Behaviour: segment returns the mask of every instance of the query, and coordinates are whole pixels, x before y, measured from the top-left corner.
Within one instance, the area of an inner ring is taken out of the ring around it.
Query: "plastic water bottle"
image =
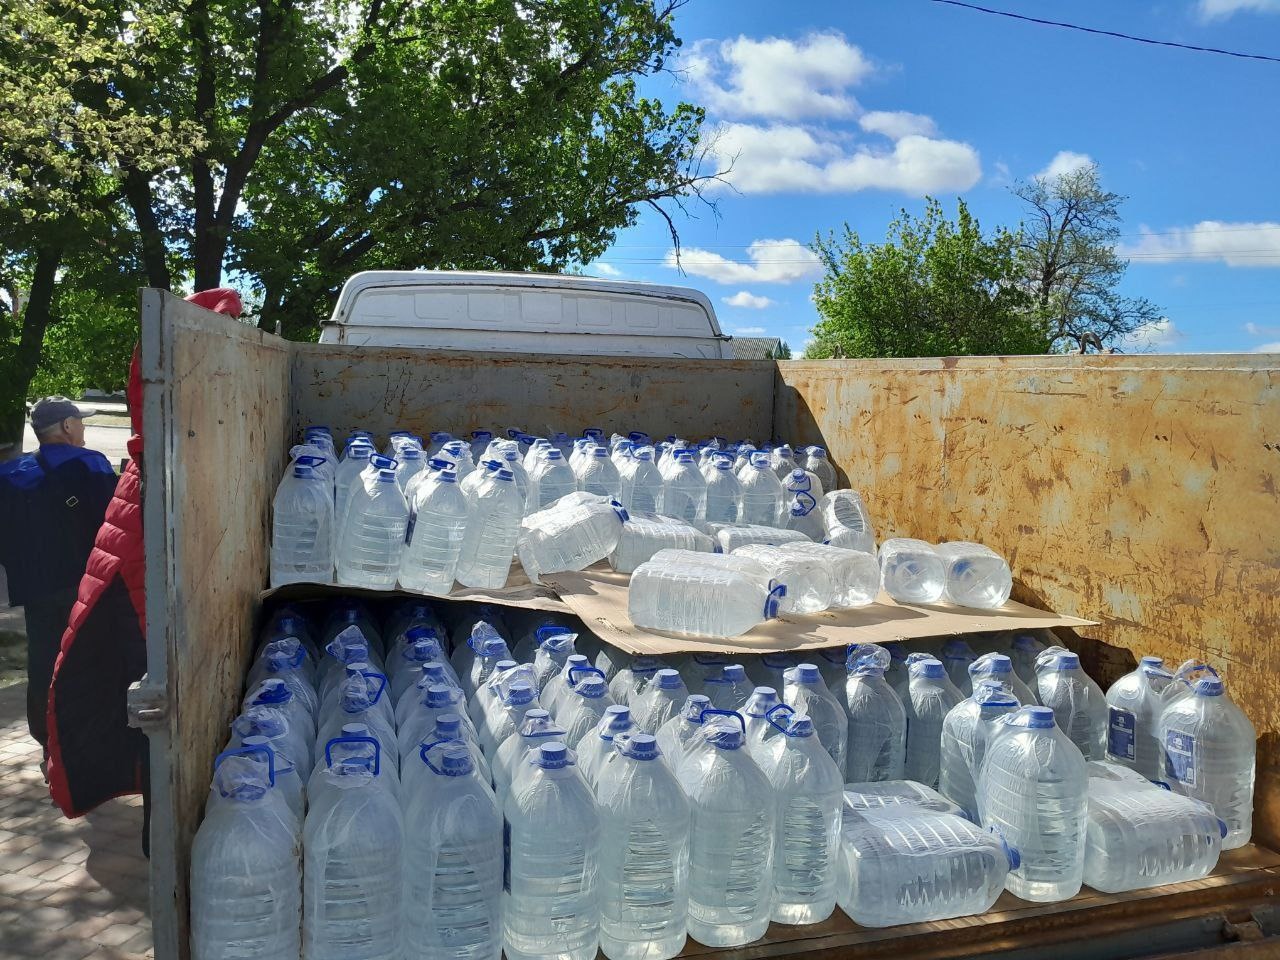
[[[1108,717],[1106,759],[1133,769],[1149,780],[1161,780],[1165,774],[1162,742],[1159,737],[1159,718],[1166,704],[1165,695],[1174,679],[1159,657],[1143,657],[1137,669],[1116,681],[1107,691]]]
[[[848,720],[846,711],[838,699],[827,687],[817,666],[811,663],[801,663],[786,674],[783,699],[795,712],[811,717],[818,738],[838,769],[843,772],[846,768],[846,756],[848,737]]]
[[[479,726],[480,747],[487,757],[494,757],[503,742],[514,734],[523,724],[524,719],[530,710],[539,708],[535,690],[531,684],[523,680],[517,680],[512,683],[491,712],[485,715],[484,723]]]
[[[275,788],[271,752],[266,753],[266,763],[253,755],[223,755],[215,768],[212,789],[220,801],[211,805],[193,840],[191,852],[191,949],[194,960],[229,960],[233,957],[299,956],[301,907],[298,826],[282,795]]]
[[[698,469],[693,456],[685,451],[675,455],[673,463],[665,479],[662,506],[663,514],[687,523],[698,523],[706,520],[707,483]]]
[[[715,708],[724,710],[737,711],[744,707],[754,691],[754,686],[747,678],[745,669],[741,664],[725,664],[715,675],[708,676],[704,679],[703,688]]]
[[[767,454],[758,453],[752,455],[739,478],[742,489],[741,523],[760,526],[777,527],[781,524],[785,493],[782,483],[770,466]]]
[[[545,573],[582,570],[611,554],[617,546],[628,514],[618,502],[584,493],[575,493],[561,499],[553,506],[524,518],[517,544],[517,552],[522,565],[532,581]]]
[[[850,815],[847,807],[842,832],[838,901],[844,912],[861,926],[877,928],[983,914],[993,906],[1006,885],[1010,867],[1019,863],[1017,852],[997,836],[952,813],[896,805]]]
[[[710,679],[720,677],[724,667],[732,662],[728,656],[720,653],[696,651],[686,656],[679,664],[681,674],[691,692],[706,693],[705,684]]]
[[[817,738],[810,717],[794,713],[786,720],[768,775],[777,799],[773,867],[772,920],[788,924],[813,924],[827,919],[835,909],[838,847],[842,817],[843,769],[837,768]]]
[[[1201,879],[1215,869],[1227,827],[1207,804],[1170,792],[1145,781],[1109,781],[1090,778],[1083,882],[1103,893],[1115,893]]]
[[[707,529],[718,546],[718,552],[729,554],[746,545],[757,544],[779,546],[791,543],[809,543],[808,539],[800,532],[781,528],[777,526],[708,524]]]
[[[504,639],[493,631],[480,632],[477,628],[468,642],[473,645],[474,656],[467,673],[461,677],[463,690],[472,699],[502,661],[512,660]]]
[[[970,542],[951,542],[939,544],[935,549],[943,561],[945,570],[944,596],[947,600],[960,606],[983,609],[995,609],[1001,607],[1009,598],[1012,588],[1012,578],[1009,566],[1004,559],[984,545]]]
[[[939,660],[928,658],[911,665],[908,695],[902,700],[907,720],[907,733],[905,771],[906,778],[936,789],[939,783],[941,734],[944,721],[951,709],[962,700],[962,696],[947,677],[945,669]]]
[[[577,678],[595,670],[586,655],[574,653],[566,657],[563,669],[546,681],[539,696],[543,706],[558,718],[561,703]]]
[[[334,510],[328,482],[308,465],[294,465],[277,489],[273,502],[270,581],[272,587],[297,582],[330,582],[333,577],[333,540]]]
[[[403,552],[398,578],[402,588],[439,596],[447,596],[453,585],[468,517],[468,502],[457,485],[456,474],[446,471],[439,473],[437,482],[428,487],[419,487],[411,507],[411,517],[407,530],[407,544]]]
[[[1066,651],[1055,656],[1037,680],[1040,702],[1053,710],[1058,727],[1078,746],[1087,760],[1102,760],[1105,755],[1109,715],[1106,699],[1099,686],[1081,669],[1078,655]]]
[[[441,717],[453,713],[460,717],[469,737],[475,741],[478,748],[478,733],[467,716],[465,700],[461,691],[456,688],[438,684],[428,688],[421,698],[408,702],[409,709],[405,711],[403,718],[399,720],[397,739],[398,752],[402,757],[411,758],[416,748],[438,724]]]
[[[290,730],[288,722],[281,712],[265,707],[249,707],[233,720],[228,750],[240,749],[247,740],[255,739],[267,745],[276,757],[285,759],[299,770],[299,776],[305,778],[312,769],[312,746],[303,732]]]
[[[478,650],[491,638],[504,639],[503,632],[499,628],[502,622],[501,615],[496,607],[484,604],[476,608],[471,616],[465,617],[461,623],[451,625],[449,634],[452,651],[450,658],[450,664],[456,676],[463,679],[469,675]]]
[[[829,571],[835,589],[830,606],[840,609],[850,609],[865,606],[876,601],[880,587],[880,575],[879,566],[874,555],[855,550],[823,544],[798,542],[782,544],[780,548],[787,553],[814,558],[823,563]]]
[[[480,589],[496,589],[505,586],[514,554],[522,517],[524,500],[514,483],[514,475],[509,469],[501,469],[490,474],[477,490],[469,514],[458,561],[457,580],[465,586]]]
[[[276,677],[271,677],[264,680],[248,692],[242,704],[246,708],[260,706],[276,709],[284,716],[292,728],[302,732],[307,736],[313,735],[315,728],[315,711],[311,708],[310,701],[297,697],[283,679]]]
[[[976,779],[982,764],[993,722],[1018,709],[1020,705],[1014,696],[996,680],[979,680],[969,697],[953,707],[944,720],[941,733],[940,792],[961,807],[969,819],[977,821],[978,816]]]
[[[710,537],[688,524],[666,517],[628,514],[628,520],[623,524],[617,545],[609,557],[610,566],[617,572],[632,573],[641,564],[652,558],[659,550],[674,549],[711,553],[715,545]]]
[[[968,669],[977,659],[977,654],[967,642],[954,637],[943,644],[940,658],[953,685],[966,697],[972,693],[972,683]]]
[[[788,653],[778,652],[747,658],[746,664],[748,675],[757,686],[772,687],[775,691],[784,689],[787,673],[799,662],[796,657]]]
[[[741,519],[743,492],[742,484],[734,473],[732,458],[718,455],[712,457],[711,465],[704,475],[706,483],[707,497],[705,516],[708,522],[725,523],[738,523]]]
[[[396,470],[397,483],[403,493],[411,479],[427,465],[422,449],[408,442],[400,446],[396,454],[397,464]]]
[[[899,780],[874,783],[847,784],[844,797],[844,824],[846,828],[856,821],[877,813],[913,815],[918,812],[946,813],[963,818],[963,810],[935,790],[917,782],[908,780]]]
[[[443,445],[436,456],[449,462],[453,463],[460,482],[475,470],[475,464],[471,457],[469,445],[461,441],[450,441]]]
[[[545,451],[534,464],[529,477],[529,494],[526,510],[531,513],[551,506],[562,498],[577,490],[577,479],[561,451],[553,447]]]
[[[784,479],[792,473],[796,468],[794,453],[790,445],[785,443],[774,447],[770,454],[770,465],[779,479]]]
[[[418,686],[424,675],[424,668],[431,667],[428,673],[434,682],[457,683],[443,657],[443,652],[437,639],[433,638],[424,638],[404,647],[396,660],[391,661],[390,676],[390,702],[397,706],[407,690]]]
[[[386,689],[386,677],[372,672],[348,678],[341,687],[338,702],[339,709],[332,711],[322,722],[316,742],[315,757],[320,757],[329,741],[340,735],[344,724],[361,723],[369,728],[371,737],[378,742],[381,755],[389,766],[398,766],[398,742],[394,724],[394,717],[384,696]]]
[[[805,470],[795,470],[786,479],[784,486],[786,492],[784,507],[787,528],[801,533],[809,540],[816,543],[822,542],[826,538],[825,523],[819,508],[819,501],[814,494],[815,480]]]
[[[499,748],[491,766],[493,785],[499,806],[503,808],[519,767],[528,753],[544,743],[563,740],[563,731],[546,710],[530,710],[526,715],[522,726],[515,736],[508,738]]]
[[[580,461],[580,467],[575,470],[579,491],[598,495],[610,499],[621,500],[621,478],[617,469],[613,464],[605,447],[593,447],[589,456],[584,456]]]
[[[821,500],[819,509],[823,517],[827,535],[826,539],[831,545],[873,554],[875,553],[875,534],[870,515],[860,495],[852,490],[828,491]]]
[[[677,770],[687,750],[689,744],[702,732],[705,711],[717,709],[705,694],[690,694],[686,699],[678,714],[667,720],[659,729],[656,735],[657,742],[664,760],[673,771]]]
[[[827,451],[821,446],[809,446],[807,453],[807,458],[804,465],[806,470],[815,475],[819,480],[824,491],[832,491],[836,489],[837,479],[835,470],[827,456]]]
[[[883,667],[873,660],[864,658],[856,662],[846,681],[845,696],[848,721],[848,742],[845,778],[847,782],[857,783],[899,780],[904,778],[906,747],[906,713],[900,698],[886,680]]]
[[[829,568],[821,559],[785,549],[786,545],[780,547],[761,544],[750,544],[734,550],[733,556],[747,557],[760,563],[768,572],[772,579],[787,586],[786,594],[781,600],[779,608],[782,612],[804,615],[821,612],[831,606],[835,592],[835,585]]]
[[[374,589],[390,589],[394,587],[399,571],[408,521],[408,506],[397,484],[394,469],[380,469],[375,481],[366,488],[364,497],[358,500],[353,496],[338,550],[337,565],[337,579],[342,585]]]
[[[335,469],[335,533],[341,533],[338,520],[345,517],[347,503],[359,478],[375,451],[371,443],[362,439],[355,439],[347,444],[343,457]]]
[[[493,435],[491,431],[485,430],[474,430],[471,434],[470,444],[469,444],[473,461],[478,463],[482,458],[485,451],[493,439]]]
[[[1039,704],[1038,697],[1026,685],[1015,671],[1011,658],[1000,653],[986,653],[976,658],[968,667],[968,673],[971,689],[976,688],[977,683],[983,679],[990,679],[1001,683],[1014,697],[1020,706]]]
[[[620,474],[621,492],[620,502],[629,513],[646,514],[657,514],[661,512],[663,505],[664,482],[662,476],[653,461],[653,452],[650,448],[637,449],[632,459]]]
[[[560,700],[560,725],[565,730],[564,741],[568,744],[575,744],[597,727],[607,708],[615,704],[608,693],[608,685],[601,672],[591,667]]]
[[[431,778],[431,772],[421,761],[423,748],[435,749],[445,744],[461,744],[467,751],[478,776],[488,785],[492,780],[492,768],[477,742],[473,731],[467,727],[463,716],[456,713],[443,713],[436,718],[434,726],[423,730],[420,736],[401,753],[401,765],[403,770],[402,805],[407,808],[411,800],[425,789]]]
[[[566,960],[593,960],[599,947],[598,870],[600,863],[600,821],[593,794],[583,779],[569,750],[562,742],[543,743],[527,760],[528,769],[519,776],[505,802],[504,845],[507,851],[503,901],[505,952],[508,960],[541,960],[551,955]]]
[[[335,538],[337,542],[336,550],[340,558],[344,541],[347,536],[349,520],[354,508],[368,502],[376,489],[381,471],[386,470],[393,472],[398,464],[394,459],[372,452],[360,473],[352,482],[343,512],[335,512]]]
[[[617,755],[601,772],[596,791],[600,820],[600,947],[609,960],[668,960],[681,952],[685,946],[688,911],[690,804],[674,774],[662,760],[658,743],[653,736],[638,732],[615,751]]]
[[[1038,703],[1038,683],[1035,663],[1044,646],[1034,634],[1024,631],[1015,631],[1010,640],[1009,655],[1013,663],[1015,672],[1036,698],[1033,702]]]
[[[551,678],[563,671],[567,659],[576,652],[577,634],[557,625],[545,625],[537,629],[537,646],[532,661],[537,690],[542,691]]]
[[[743,718],[747,750],[762,768],[769,760],[775,738],[781,735],[779,729],[770,721],[775,712],[783,712],[786,706],[778,696],[776,688],[766,685],[758,685],[754,690],[748,701],[739,712]]]
[[[634,658],[626,665],[621,667],[610,681],[610,695],[615,703],[627,705],[633,707],[638,705],[640,696],[657,671],[664,667],[663,662],[655,657],[641,655]]]
[[[594,792],[597,785],[600,769],[613,758],[616,752],[614,746],[618,738],[636,732],[631,719],[629,707],[616,704],[606,709],[595,729],[579,740],[576,750],[580,771]]]
[[[413,709],[412,704],[422,700],[431,686],[442,685],[454,688],[462,695],[461,684],[446,660],[435,660],[423,663],[417,668],[408,673],[412,683],[403,689],[399,696],[395,698],[395,711],[397,724],[404,723],[403,718]]]
[[[786,592],[786,586],[770,584],[767,575],[752,575],[711,561],[717,556],[664,550],[636,569],[632,576],[628,593],[628,607],[631,620],[638,627],[694,636],[729,638],[746,633],[760,622],[777,616],[779,603]]]
[[[288,637],[267,644],[260,652],[257,660],[251,669],[246,682],[247,689],[253,690],[266,679],[278,679],[286,685],[295,699],[304,704],[313,719],[319,706],[318,698],[314,685],[314,672],[305,650],[298,638]]]
[[[689,935],[706,946],[721,947],[747,944],[762,937],[770,920],[775,823],[777,799],[771,784],[744,747],[745,731],[737,724],[706,725],[702,741],[707,748],[688,751],[676,774],[690,802],[692,814],[690,836]]]
[[[1159,736],[1164,748],[1167,781],[1173,791],[1209,804],[1228,829],[1222,844],[1223,849],[1234,849],[1248,843],[1251,835],[1255,770],[1256,730],[1246,715],[1226,696],[1223,682],[1215,676],[1203,676],[1195,682],[1190,694],[1169,704],[1159,718]]]
[[[376,750],[373,766],[346,760],[324,769],[319,776],[327,789],[314,792],[304,828],[302,954],[309,958],[396,960],[400,955],[400,936],[404,831],[401,811],[392,793],[377,786],[381,757]]]
[[[907,538],[892,538],[881,543],[879,555],[883,589],[897,602],[911,604],[932,604],[942,600],[945,584],[945,569],[943,561],[932,545],[924,541]]]
[[[689,693],[678,671],[668,668],[658,670],[637,701],[631,704],[634,721],[640,731],[654,735],[667,721],[678,714]]]
[[[996,722],[988,741],[987,750],[978,779],[978,804],[982,825],[993,830],[1020,855],[1020,864],[1007,875],[1006,888],[1017,897],[1036,902],[1067,900],[1079,892],[1083,874],[1088,779],[1085,760],[1078,747],[1055,725],[1053,709],[1042,706],[1026,706]]]

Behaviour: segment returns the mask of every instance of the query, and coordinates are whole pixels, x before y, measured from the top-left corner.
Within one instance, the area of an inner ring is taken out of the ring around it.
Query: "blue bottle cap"
[[[924,677],[934,679],[942,678],[946,676],[945,668],[941,662],[932,658],[925,658],[915,662],[910,669],[910,675],[914,677]]]
[[[744,681],[746,678],[745,668],[739,664],[728,664],[723,667],[722,672],[722,676],[726,682],[734,683]]]
[[[593,675],[584,678],[574,686],[573,691],[577,695],[590,700],[603,698],[608,691],[607,683],[603,678]]]
[[[968,666],[968,672],[971,677],[990,675],[1007,675],[1013,672],[1012,660],[1006,655],[994,653],[989,653],[977,658]]]
[[[458,714],[452,713],[445,713],[438,716],[436,722],[436,732],[442,739],[453,739],[461,733],[461,718]]]
[[[785,736],[795,738],[802,739],[814,736],[814,728],[811,718],[802,714],[793,714],[784,730]]]
[[[686,699],[681,711],[681,716],[686,720],[695,724],[702,724],[702,712],[711,706],[710,698],[701,694],[690,694]]]
[[[466,745],[461,743],[450,743],[442,748],[440,771],[443,776],[464,776],[472,772],[474,766],[470,751]]]
[[[552,741],[541,745],[536,756],[536,764],[544,769],[559,769],[570,765],[570,760],[568,748],[564,743],[557,741]]]
[[[631,759],[642,761],[655,760],[661,755],[656,738],[652,735],[644,733],[637,733],[630,737],[621,751],[623,755]]]
[[[1221,679],[1215,676],[1203,676],[1196,681],[1193,687],[1193,691],[1197,696],[1210,697],[1222,696],[1224,692],[1225,687]]]
[[[1007,716],[1006,722],[1012,725],[1032,729],[1049,729],[1055,726],[1054,712],[1051,708],[1042,706],[1025,706],[1016,712]]]
[[[1164,662],[1162,658],[1153,656],[1145,656],[1141,658],[1140,665],[1145,667],[1164,668]]]
[[[254,696],[252,703],[256,705],[276,705],[289,702],[293,695],[282,679],[267,679],[260,684]]]
[[[632,729],[633,725],[629,708],[623,705],[612,705],[605,710],[604,717],[605,722],[600,726],[600,737],[607,741],[612,741],[615,735]]]
[[[1053,665],[1054,669],[1059,671],[1079,669],[1080,663],[1078,655],[1074,653],[1067,652],[1058,655]]]
[[[506,699],[507,703],[513,705],[521,705],[532,702],[535,697],[535,693],[531,684],[524,680],[520,680],[511,684]]]
[[[810,663],[801,663],[794,668],[792,678],[793,682],[807,685],[816,684],[821,678],[821,673],[819,667]]]
[[[294,466],[293,471],[294,478],[299,479],[314,479],[314,472],[312,467],[308,465],[303,465],[299,464]]]
[[[721,750],[736,750],[742,748],[744,741],[743,730],[737,725],[717,724],[710,727],[703,726],[706,731],[704,735],[706,742]]]
[[[438,684],[428,687],[426,695],[425,705],[430,708],[438,708],[447,706],[453,702],[452,691],[451,687],[441,684]]]
[[[656,677],[657,685],[662,689],[678,689],[684,686],[682,680],[678,671],[668,668],[657,670]]]

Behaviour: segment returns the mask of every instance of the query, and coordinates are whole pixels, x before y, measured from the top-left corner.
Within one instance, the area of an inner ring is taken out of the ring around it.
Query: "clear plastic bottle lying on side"
[[[943,598],[945,579],[944,562],[932,545],[924,541],[907,538],[892,538],[881,543],[879,557],[882,576],[882,588],[896,602],[912,604],[935,604]]]
[[[976,822],[978,818],[976,779],[982,764],[993,722],[1019,708],[1018,700],[996,680],[979,680],[969,697],[952,708],[944,720],[941,735],[941,753],[939,791],[962,808],[968,818]]]
[[[1160,717],[1159,734],[1165,754],[1166,774],[1163,778],[1175,792],[1209,804],[1229,829],[1222,843],[1223,849],[1234,849],[1248,843],[1251,835],[1257,740],[1255,728],[1240,708],[1227,697],[1222,680],[1214,676],[1201,676],[1191,689],[1191,693],[1169,704]]]
[[[988,740],[987,750],[978,779],[978,804],[982,826],[992,829],[1019,853],[1020,863],[1007,875],[1006,888],[1017,897],[1036,902],[1051,902],[1069,899],[1079,892],[1083,876],[1088,779],[1085,759],[1076,745],[1055,725],[1053,709],[1042,706],[1025,706],[997,721]]]
[[[873,782],[903,779],[906,753],[906,715],[901,699],[885,679],[883,666],[869,658],[864,658],[856,662],[848,676],[844,690],[849,729],[845,781],[852,783]]]
[[[688,904],[690,805],[677,779],[663,760],[655,737],[639,732],[620,745],[612,762],[602,770],[596,791],[601,825],[600,899],[601,907],[600,945],[604,955],[612,960],[668,960],[681,952],[686,942]]]
[[[593,960],[598,949],[600,916],[597,875],[600,861],[600,822],[593,794],[581,776],[571,752],[563,743],[549,742],[530,752],[504,804],[504,844],[507,850],[503,900],[506,957],[510,960],[542,960],[550,955],[566,960]]]
[[[670,518],[653,515],[647,516],[628,514],[628,520],[623,525],[617,545],[609,559],[612,570],[623,573],[632,573],[641,564],[652,558],[658,552],[667,548],[709,553],[714,551],[714,543],[710,537],[690,525]]]
[[[807,537],[800,532],[779,527],[748,524],[708,524],[707,529],[718,547],[717,552],[729,554],[746,545],[759,544],[779,546],[791,543],[810,543]]]
[[[957,541],[939,544],[935,549],[945,564],[945,583],[944,596],[948,601],[964,607],[983,609],[995,609],[1001,607],[1009,598],[1012,588],[1012,577],[1007,561],[984,545],[970,542]]]
[[[309,465],[294,465],[281,483],[273,499],[270,575],[271,587],[297,582],[330,582],[333,578],[334,507],[329,482]]]
[[[777,615],[779,603],[786,591],[785,585],[772,585],[764,568],[754,575],[710,561],[715,555],[689,554],[684,551],[661,551],[633,572],[628,593],[629,614],[633,623],[641,628],[688,635],[727,638],[744,634],[761,622]]]
[[[1063,652],[1053,658],[1038,677],[1038,690],[1041,703],[1053,709],[1058,727],[1079,747],[1087,760],[1100,760],[1104,758],[1108,723],[1108,709],[1105,697],[1100,688],[1080,667],[1079,657],[1075,653]]]
[[[770,919],[776,798],[771,784],[744,748],[744,732],[738,724],[705,725],[702,741],[707,749],[691,749],[676,772],[691,805],[689,935],[698,942],[713,948],[751,943],[763,935]]]
[[[852,490],[827,491],[820,502],[819,508],[826,528],[826,540],[830,545],[871,554],[875,554],[875,532],[869,513],[860,495]]]
[[[1116,681],[1107,691],[1108,717],[1106,756],[1108,760],[1130,767],[1150,781],[1164,778],[1164,753],[1158,730],[1160,716],[1166,704],[1165,694],[1173,680],[1172,674],[1164,668],[1164,662],[1159,657],[1143,657],[1135,670]]]
[[[618,502],[589,494],[576,493],[565,497],[552,506],[527,516],[523,521],[517,545],[519,559],[530,579],[536,580],[541,574],[584,569],[607,556],[616,548],[628,515]]]
[[[939,783],[941,738],[943,723],[950,710],[963,699],[947,677],[945,669],[939,660],[928,658],[911,665],[907,695],[903,700],[907,721],[907,731],[905,773],[906,778],[936,789]]]
[[[779,606],[782,612],[803,615],[817,613],[827,609],[832,604],[836,590],[829,566],[821,559],[798,552],[788,550],[786,545],[778,547],[761,544],[750,544],[736,549],[731,555],[745,557],[757,561],[766,569],[773,580],[787,585],[787,592]]]
[[[194,837],[191,852],[191,948],[193,960],[227,960],[249,957],[298,957],[300,949],[301,894],[300,889],[301,866],[296,822],[283,797],[275,790],[269,752],[264,763],[253,755],[225,756],[214,772],[212,790],[219,794]]]

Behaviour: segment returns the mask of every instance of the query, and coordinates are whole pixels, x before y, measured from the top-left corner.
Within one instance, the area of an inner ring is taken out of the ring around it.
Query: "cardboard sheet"
[[[668,636],[643,630],[633,625],[628,615],[628,575],[615,573],[602,564],[582,572],[548,574],[543,578],[588,628],[603,640],[631,653],[663,655],[684,652],[739,652],[762,653],[816,649],[858,642],[882,642],[927,637],[959,635],[1021,628],[1080,627],[1094,625],[1092,621],[1054,614],[1011,601],[997,611],[976,610],[949,605],[909,606],[896,603],[883,594],[875,604],[852,610],[832,610],[809,616],[786,615],[755,628],[746,635],[728,640]]]

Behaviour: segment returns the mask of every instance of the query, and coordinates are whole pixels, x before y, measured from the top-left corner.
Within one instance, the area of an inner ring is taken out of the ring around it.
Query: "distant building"
[[[734,359],[743,360],[767,360],[776,359],[781,343],[780,338],[766,337],[733,337],[732,343]]]

